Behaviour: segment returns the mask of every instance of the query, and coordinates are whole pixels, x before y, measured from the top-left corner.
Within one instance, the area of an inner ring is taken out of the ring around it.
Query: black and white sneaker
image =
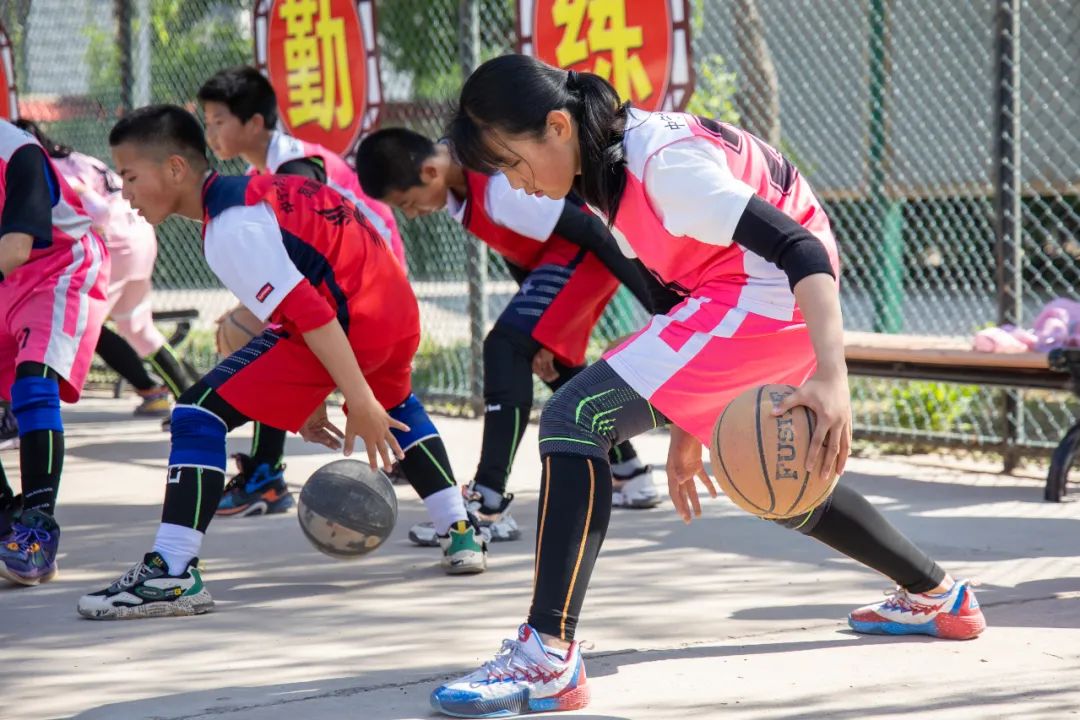
[[[214,602],[205,587],[199,571],[197,558],[191,561],[183,574],[179,576],[169,576],[167,564],[159,553],[152,552],[145,555],[143,561],[135,565],[106,589],[82,596],[78,603],[78,613],[84,617],[95,620],[194,615],[205,613],[213,608]]]

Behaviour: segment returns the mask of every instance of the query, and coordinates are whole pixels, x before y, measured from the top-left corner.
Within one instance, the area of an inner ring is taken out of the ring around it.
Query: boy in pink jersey
[[[337,155],[323,147],[301,141],[277,130],[278,118],[276,95],[268,80],[255,67],[242,66],[219,71],[204,83],[197,94],[204,111],[207,143],[220,160],[241,159],[249,163],[248,175],[279,174],[299,175],[328,185],[355,204],[405,268],[404,246],[393,213],[388,206],[365,196],[351,168]],[[239,472],[232,478],[222,498],[218,513],[224,516],[241,516],[284,512],[295,504],[283,477],[285,432],[256,422],[250,456],[242,454],[236,457]]]
[[[508,55],[483,63],[466,82],[448,136],[465,167],[484,172],[505,172],[512,186],[558,199],[574,190],[607,219],[625,254],[635,257],[685,299],[563,387],[546,406],[541,420],[540,446],[543,469],[533,600],[528,619],[495,659],[471,674],[436,688],[430,700],[436,710],[464,718],[581,708],[589,702],[589,690],[575,630],[587,587],[608,524],[611,475],[605,456],[610,445],[659,425],[671,425],[668,492],[684,523],[701,513],[695,482],[699,478],[714,497],[717,492],[702,463],[702,445],[724,407],[744,390],[769,382],[801,386],[775,412],[804,404],[818,419],[807,459],[807,472],[828,476],[843,472],[850,446],[851,416],[837,280],[839,271],[835,244],[827,218],[804,179],[777,151],[740,129],[681,113],[645,113],[621,103],[611,85],[597,75],[563,71],[526,56]],[[892,579],[898,588],[886,601],[852,611],[848,623],[859,632],[969,639],[981,633],[986,623],[967,581],[956,581],[897,530],[860,494],[841,482],[823,503],[805,515],[777,523],[816,539]]]
[[[115,323],[117,333],[103,325],[96,349],[99,356],[133,386],[144,401],[134,410],[136,415],[167,417],[171,409],[171,398],[177,397],[193,383],[175,352],[153,322],[151,297],[153,272],[157,253],[156,238],[153,227],[135,213],[120,193],[121,179],[102,161],[75,151],[49,137],[32,121],[22,118],[14,124],[34,135],[44,148],[61,174],[78,195],[93,224],[93,229],[106,241],[111,267],[108,294],[107,316]],[[157,381],[147,373],[143,360],[150,364],[161,379]]]
[[[54,578],[60,530],[53,516],[63,462],[64,440],[59,401],[78,401],[105,313],[109,260],[103,241],[92,231],[91,222],[76,194],[56,170],[36,138],[5,121],[0,121],[0,358],[0,398],[9,401],[20,430],[21,497],[15,497],[0,465],[0,575],[17,584],[34,585]]]

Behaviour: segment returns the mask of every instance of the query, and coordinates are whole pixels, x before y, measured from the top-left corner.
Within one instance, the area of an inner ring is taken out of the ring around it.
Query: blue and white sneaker
[[[52,516],[38,510],[26,510],[13,521],[10,532],[0,545],[0,575],[16,584],[31,586],[46,582],[54,578],[58,569],[56,559],[60,535],[60,528]]]
[[[256,515],[283,513],[294,507],[295,501],[283,477],[285,466],[280,465],[273,469],[267,462],[256,466],[251,457],[245,454],[237,454],[235,458],[239,472],[227,484],[216,512],[216,516],[227,516],[242,517]]]
[[[524,623],[519,629],[517,638],[504,640],[500,651],[496,657],[468,675],[440,686],[432,694],[430,700],[433,709],[446,715],[467,718],[495,718],[542,712],[577,710],[588,706],[590,694],[579,644],[575,641],[562,659],[545,648],[534,628]]]

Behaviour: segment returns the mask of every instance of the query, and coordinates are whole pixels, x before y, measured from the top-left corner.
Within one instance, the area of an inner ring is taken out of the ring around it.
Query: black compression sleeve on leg
[[[786,527],[797,530],[826,544],[847,556],[889,577],[898,585],[916,593],[927,592],[940,585],[946,574],[927,554],[916,546],[886,519],[857,490],[841,484],[836,487],[829,499],[810,514],[778,522]]]
[[[156,383],[147,371],[142,360],[132,346],[121,336],[106,326],[102,326],[96,352],[104,362],[137,390],[146,392],[155,388]]]
[[[484,385],[485,413],[481,451],[474,482],[504,494],[509,473],[530,415],[533,397],[531,359],[540,346],[535,340],[511,329],[496,325],[484,340]]]
[[[286,438],[286,431],[256,422],[253,426],[253,434],[251,452],[251,457],[255,467],[266,463],[272,468],[276,468],[281,464],[284,455]]]
[[[572,640],[596,559],[606,534],[611,512],[612,479],[609,464],[594,458],[573,455],[547,455],[542,459],[543,469],[538,515],[538,528],[535,552],[535,587],[528,622],[540,632],[566,640]]]
[[[64,432],[56,429],[40,429],[20,432],[20,468],[22,492],[25,509],[36,509],[51,515],[55,512],[65,453]],[[27,377],[46,378],[58,384],[60,375],[52,368],[37,362],[23,362],[16,367],[16,379]]]
[[[174,396],[178,397],[194,383],[190,377],[172,348],[166,343],[147,359],[163,380]]]
[[[653,408],[604,362],[600,361],[579,373],[550,400],[542,416],[540,429],[543,472],[538,514],[534,593],[529,622],[540,632],[569,640],[573,637],[589,580],[607,529],[611,508],[612,479],[607,457],[610,446],[667,422],[665,417]]]
[[[406,478],[422,500],[437,492],[456,485],[446,449],[441,437],[435,436],[422,440],[406,450],[404,459],[400,461],[400,466]]]

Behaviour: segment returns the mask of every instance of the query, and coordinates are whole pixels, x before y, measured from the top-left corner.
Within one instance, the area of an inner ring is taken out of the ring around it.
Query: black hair
[[[206,143],[202,128],[195,116],[179,106],[164,104],[141,107],[133,111],[119,120],[109,133],[109,144],[113,147],[126,143],[162,148],[168,154],[183,155],[197,170],[208,167]]]
[[[426,160],[436,154],[436,146],[431,139],[414,131],[399,127],[381,129],[365,137],[358,146],[355,157],[357,174],[364,193],[375,199],[383,199],[392,191],[405,191],[415,186],[423,185],[419,170]]]
[[[266,128],[271,130],[276,127],[278,119],[277,101],[275,91],[267,78],[255,68],[250,66],[238,66],[219,71],[207,80],[198,90],[197,97],[201,103],[214,102],[225,104],[231,113],[245,123],[255,115],[261,115]]]
[[[51,138],[39,127],[37,123],[31,120],[22,118],[13,121],[13,124],[25,131],[33,135],[44,148],[49,157],[56,159],[60,159],[65,158],[71,155],[73,151],[71,147],[55,141]]]
[[[458,106],[447,131],[457,157],[467,167],[491,175],[508,161],[485,135],[493,129],[511,135],[541,135],[546,127],[548,114],[554,110],[565,109],[576,121],[580,148],[581,174],[575,179],[574,188],[588,202],[607,214],[610,223],[614,222],[625,185],[625,158],[622,139],[628,115],[629,103],[621,103],[615,90],[606,80],[594,74],[560,70],[529,56],[511,54],[492,59],[479,66],[466,81],[462,89]]]

